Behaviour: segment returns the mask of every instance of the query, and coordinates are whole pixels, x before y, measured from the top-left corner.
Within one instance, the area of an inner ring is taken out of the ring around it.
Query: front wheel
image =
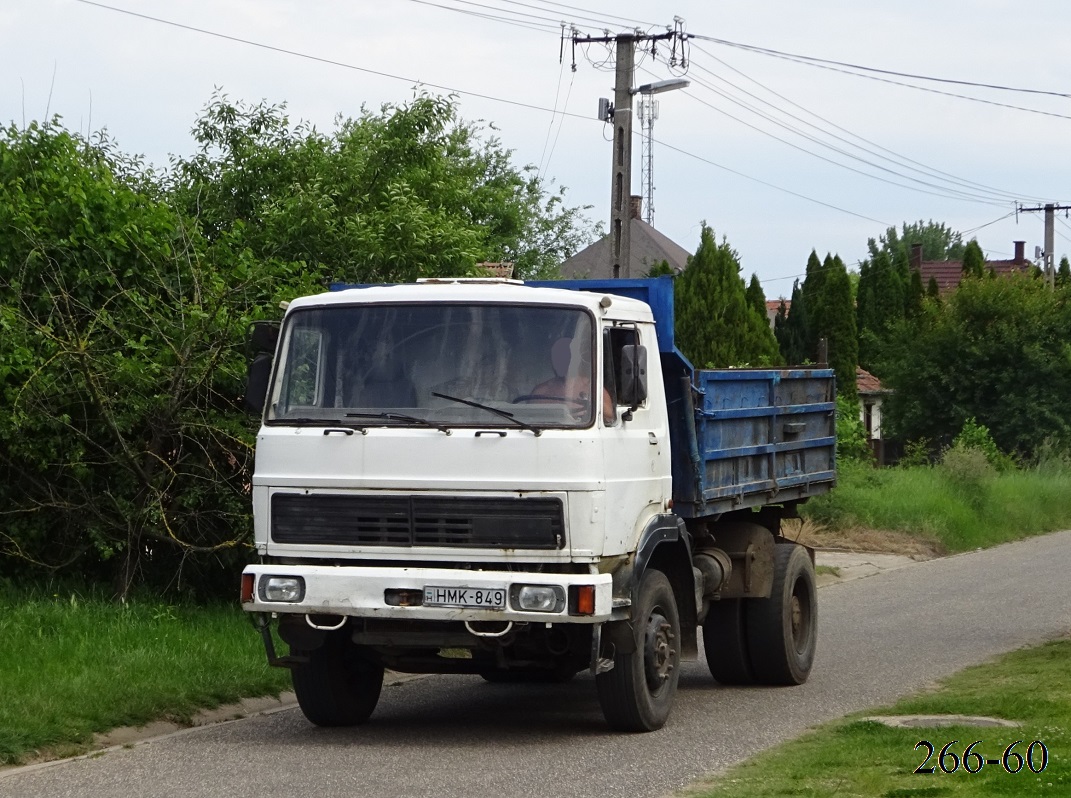
[[[615,730],[634,732],[652,731],[662,727],[670,714],[678,683],[680,660],[680,621],[675,597],[668,578],[661,571],[650,569],[643,575],[637,595],[632,620],[635,649],[630,653],[615,654],[613,669],[595,676],[600,704],[608,724]]]
[[[384,671],[382,666],[360,656],[359,651],[346,635],[334,633],[327,636],[321,647],[304,653],[309,662],[294,666],[291,671],[292,682],[300,708],[307,719],[318,726],[331,727],[351,726],[363,723],[368,719],[378,703],[383,681]]]
[[[817,597],[814,567],[805,548],[796,544],[785,543],[774,546],[774,577],[771,595],[768,599],[746,600],[746,628],[752,671],[758,683],[769,685],[799,685],[807,680],[815,657],[817,634]]]

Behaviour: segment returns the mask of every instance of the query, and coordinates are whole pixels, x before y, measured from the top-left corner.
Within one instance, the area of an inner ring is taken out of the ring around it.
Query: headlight
[[[276,602],[297,603],[303,600],[305,592],[305,584],[303,578],[298,577],[268,576],[260,578],[260,596],[263,601],[270,602]]]
[[[534,612],[561,612],[565,606],[565,591],[561,586],[551,585],[512,585],[511,590],[511,605],[518,610]]]

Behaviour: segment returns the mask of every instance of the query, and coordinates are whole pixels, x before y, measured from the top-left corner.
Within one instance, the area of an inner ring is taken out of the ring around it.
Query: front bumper
[[[254,581],[251,600],[243,600],[243,609],[253,612],[294,613],[321,615],[336,615],[372,618],[454,621],[496,621],[562,623],[600,623],[610,620],[612,612],[612,577],[608,574],[566,574],[421,568],[256,564],[246,567],[243,573],[247,580],[251,574]],[[585,586],[594,589],[594,612],[590,614],[570,614],[570,602],[559,612],[526,611],[513,608],[508,599],[503,609],[426,606],[396,606],[386,603],[387,591],[405,590],[422,592],[425,587],[504,589],[509,597],[511,585],[560,585],[568,596],[573,588]],[[300,601],[266,601],[262,595],[261,580],[268,577],[298,577],[304,581],[304,594]]]

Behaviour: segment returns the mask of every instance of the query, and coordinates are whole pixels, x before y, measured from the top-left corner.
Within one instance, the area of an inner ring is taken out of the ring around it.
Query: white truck
[[[506,280],[427,280],[415,284],[345,287],[290,302],[280,326],[255,325],[247,401],[262,410],[252,491],[257,562],[244,569],[240,601],[259,627],[271,664],[290,668],[299,705],[310,722],[328,727],[366,722],[379,699],[384,671],[478,674],[490,681],[564,681],[589,668],[607,724],[621,731],[660,729],[671,711],[682,661],[698,659],[701,639],[712,676],[725,684],[798,684],[807,679],[815,653],[817,606],[812,552],[782,536],[780,520],[835,483],[834,382],[830,369],[694,369],[674,346],[672,279],[523,283]],[[277,655],[272,624],[290,652]]]

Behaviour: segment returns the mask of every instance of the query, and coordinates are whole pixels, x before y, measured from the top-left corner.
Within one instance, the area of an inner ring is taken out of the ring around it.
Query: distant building
[[[913,244],[911,248],[911,268],[920,272],[923,289],[927,289],[932,277],[936,282],[939,292],[943,295],[957,288],[962,278],[962,265],[962,260],[926,261],[922,260],[922,244]],[[1029,271],[1033,265],[1024,255],[1025,241],[1014,241],[1015,252],[1014,258],[1001,260],[987,260],[984,267],[986,271],[992,271],[999,276]]]
[[[776,300],[766,300],[766,310],[769,323],[772,329],[774,326],[775,320],[782,302],[786,305],[786,318],[791,309],[791,300],[785,299],[778,299]]]
[[[672,269],[678,273],[683,272],[691,253],[641,219],[641,197],[632,195],[630,206],[630,255],[629,272],[631,277],[637,278],[643,276],[663,260],[667,261]],[[568,279],[593,279],[612,278],[610,239],[608,234],[561,264],[562,276]]]
[[[886,442],[882,429],[882,409],[884,398],[891,392],[883,387],[879,379],[862,368],[856,367],[856,380],[860,406],[860,420],[863,425],[868,442],[878,465],[884,465],[886,461]]]

